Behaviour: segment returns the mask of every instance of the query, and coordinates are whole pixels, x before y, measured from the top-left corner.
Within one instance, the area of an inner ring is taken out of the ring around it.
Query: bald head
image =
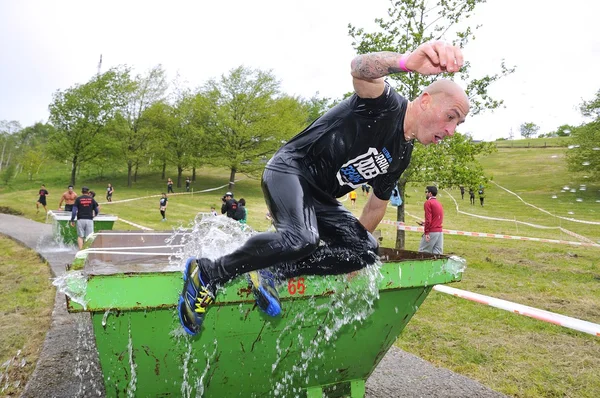
[[[420,96],[412,103],[410,103],[404,125],[405,139],[411,139],[415,138],[424,145],[432,143],[438,143],[446,137],[454,134],[457,126],[464,122],[469,110],[469,100],[463,89],[453,81],[447,80],[437,80],[424,89]]]
[[[457,84],[454,81],[441,79],[432,83],[423,90],[423,93],[426,93],[434,97],[440,94],[443,94],[454,98],[465,102],[468,108],[469,104],[469,100],[464,90]]]

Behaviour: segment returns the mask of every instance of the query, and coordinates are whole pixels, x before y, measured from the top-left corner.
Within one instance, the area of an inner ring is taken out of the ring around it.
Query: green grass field
[[[600,397],[600,336],[593,336],[464,300],[433,291],[402,334],[397,344],[404,349],[434,363],[473,378],[498,391],[515,397]],[[577,241],[574,233],[600,244],[600,226],[566,219],[594,222],[600,221],[599,184],[594,185],[583,175],[570,175],[565,166],[566,147],[541,148],[503,148],[481,160],[493,183],[487,184],[485,206],[469,205],[468,194],[462,200],[458,189],[441,191],[438,196],[445,209],[444,227],[448,229]],[[456,287],[600,324],[600,248],[510,240],[445,235],[445,253],[463,256],[469,264],[462,281]],[[169,229],[190,223],[197,212],[207,212],[211,206],[220,207],[220,198],[227,188],[209,192],[170,196],[166,223],[160,222],[157,197],[119,203],[122,199],[161,194],[167,186],[158,173],[143,172],[133,188],[126,188],[126,176],[117,169],[102,171],[110,177],[101,178],[96,171],[82,170],[76,190],[84,183],[97,191],[101,203],[107,181],[115,185],[114,204],[101,204],[102,211],[153,229]],[[50,208],[57,208],[59,199],[68,182],[68,169],[49,166],[30,183],[23,177],[0,189],[0,204],[22,212],[29,218],[44,222],[43,212],[36,215],[35,205],[39,183],[45,183],[51,195],[48,199]],[[257,230],[265,230],[268,224],[264,217],[266,210],[258,180],[240,177],[235,189],[236,198],[244,197],[248,202],[249,224]],[[423,184],[409,186],[407,193],[407,224],[412,225],[423,217]],[[227,184],[229,170],[198,169],[198,179],[193,186],[195,192]],[[383,246],[393,246],[396,232],[392,226],[382,224]],[[407,231],[407,249],[417,250],[420,235]],[[359,216],[366,199],[360,191],[354,213]],[[395,220],[396,208],[389,207],[385,219]],[[118,221],[114,229],[133,229],[128,225]],[[524,201],[550,212],[545,213],[522,202]],[[561,192],[566,185],[577,192]],[[520,196],[521,200],[500,187],[505,188]],[[8,358],[0,354],[0,364]],[[537,226],[527,226],[519,222],[526,222]]]

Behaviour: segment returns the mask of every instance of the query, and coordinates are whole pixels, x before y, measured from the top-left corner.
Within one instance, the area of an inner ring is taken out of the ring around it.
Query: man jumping
[[[383,78],[389,74],[412,71],[427,75],[458,71],[464,65],[460,48],[439,41],[420,45],[413,53],[402,54],[383,52],[360,55],[353,60],[351,66],[355,94],[334,107],[279,149],[267,165],[262,176],[262,188],[276,231],[253,235],[239,250],[215,260],[191,258],[187,261],[183,277],[184,284],[178,307],[181,322],[187,333],[194,335],[199,332],[207,310],[214,301],[219,286],[244,273],[248,273],[258,306],[269,315],[276,316],[282,311],[275,283],[275,272],[280,279],[305,275],[330,275],[348,273],[361,269],[377,260],[378,242],[371,234],[384,216],[389,198],[401,174],[409,165],[415,139],[425,145],[439,142],[447,136],[453,135],[458,124],[463,122],[469,110],[469,101],[464,91],[452,81],[439,80],[431,84],[412,103],[399,95]],[[358,220],[336,199],[366,183],[372,187],[375,194],[370,196]]]

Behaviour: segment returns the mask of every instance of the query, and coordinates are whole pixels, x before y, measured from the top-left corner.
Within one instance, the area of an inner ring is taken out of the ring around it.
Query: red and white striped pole
[[[594,335],[600,337],[600,325],[593,323],[539,309],[484,295],[442,285],[435,285],[433,289],[440,292],[449,294],[472,301],[508,311],[512,312],[546,322]]]

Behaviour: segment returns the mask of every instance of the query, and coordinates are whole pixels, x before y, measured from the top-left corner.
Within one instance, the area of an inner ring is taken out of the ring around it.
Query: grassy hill
[[[432,292],[399,339],[398,346],[436,364],[469,376],[504,394],[522,397],[544,397],[551,396],[600,397],[600,338],[439,293]],[[588,223],[600,222],[600,185],[591,183],[584,175],[572,175],[566,169],[564,158],[567,147],[527,148],[500,148],[498,152],[481,159],[492,181],[486,188],[485,206],[469,205],[468,194],[462,200],[458,189],[441,191],[438,196],[445,209],[444,227],[448,229],[578,241],[577,235],[600,244],[600,226]],[[445,253],[463,256],[469,264],[463,279],[456,287],[551,311],[600,324],[600,248],[499,239],[445,235]],[[134,188],[126,188],[126,176],[117,166],[102,171],[85,169],[80,174],[76,191],[84,184],[98,192],[102,211],[153,229],[168,229],[190,223],[197,212],[206,212],[213,206],[220,207],[220,198],[228,188],[198,192],[228,184],[229,170],[206,168],[198,170],[198,180],[193,184],[194,194],[170,195],[166,223],[160,223],[157,195],[166,190],[166,183],[157,172],[143,169]],[[22,212],[29,218],[44,222],[45,216],[34,209],[39,185],[44,182],[51,195],[48,199],[50,208],[57,208],[60,196],[68,183],[69,172],[64,165],[48,165],[31,182],[21,175],[8,186],[0,186],[0,204]],[[241,176],[235,187],[236,198],[244,197],[248,204],[250,225],[259,231],[267,228],[266,209],[258,180]],[[407,193],[407,224],[412,225],[423,217],[423,184],[409,186]],[[384,246],[393,246],[396,232],[392,226],[381,225]],[[114,204],[103,204],[104,189],[109,181],[115,186]],[[407,249],[417,250],[420,234],[407,232]],[[359,215],[366,200],[360,191],[354,214]],[[395,220],[396,209],[390,206],[384,219]],[[114,229],[133,229],[128,224],[118,222]],[[127,202],[118,201],[139,197],[145,198]]]

